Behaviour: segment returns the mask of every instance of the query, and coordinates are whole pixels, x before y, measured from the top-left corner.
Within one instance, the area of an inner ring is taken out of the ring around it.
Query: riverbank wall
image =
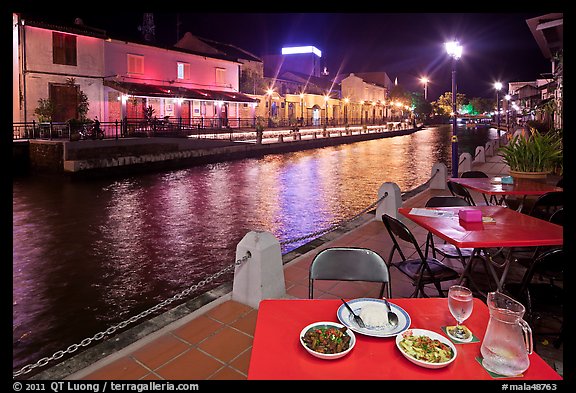
[[[19,169],[25,168],[32,172],[38,172],[68,175],[73,178],[95,177],[121,175],[175,169],[210,163],[304,150],[410,134],[424,128],[420,126],[414,128],[398,130],[375,129],[358,133],[330,132],[325,136],[315,134],[311,139],[304,139],[299,135],[293,135],[268,143],[242,142],[204,138],[129,138],[102,140],[69,141],[53,140],[31,140],[14,143],[13,151],[19,158],[17,165]]]

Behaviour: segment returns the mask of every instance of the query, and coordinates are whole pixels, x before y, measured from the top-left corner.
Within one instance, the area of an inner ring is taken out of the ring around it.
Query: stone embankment
[[[19,157],[28,156],[28,161],[20,160],[20,166],[35,171],[45,171],[66,174],[75,177],[102,176],[172,169],[209,163],[303,150],[409,134],[421,129],[421,127],[407,129],[395,130],[373,129],[356,133],[331,132],[327,136],[315,135],[309,139],[302,138],[299,134],[297,138],[285,138],[281,141],[261,144],[204,138],[131,138],[75,141],[47,140],[34,140],[18,142],[13,149],[19,152]]]

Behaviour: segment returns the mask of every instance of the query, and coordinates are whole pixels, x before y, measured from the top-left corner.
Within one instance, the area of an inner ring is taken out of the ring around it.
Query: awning
[[[105,80],[104,85],[125,94],[137,96],[172,98],[179,98],[208,101],[242,102],[245,103],[257,102],[258,100],[238,92],[234,92],[202,89],[194,89],[177,86],[172,86],[145,84],[129,82],[122,82]]]

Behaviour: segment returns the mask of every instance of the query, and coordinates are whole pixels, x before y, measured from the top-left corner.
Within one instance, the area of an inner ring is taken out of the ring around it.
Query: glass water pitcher
[[[523,373],[530,366],[529,354],[533,353],[532,331],[527,322],[522,319],[525,309],[523,305],[510,297],[499,292],[489,292],[487,300],[490,316],[485,336],[481,346],[481,352],[483,359],[483,365],[488,371],[505,376],[515,376]]]

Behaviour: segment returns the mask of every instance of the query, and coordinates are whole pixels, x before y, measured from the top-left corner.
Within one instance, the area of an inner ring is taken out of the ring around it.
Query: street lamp
[[[303,114],[304,104],[304,93],[300,93],[300,98],[301,116],[301,126],[305,125],[304,124]]]
[[[496,91],[497,111],[497,125],[498,135],[499,139],[501,135],[500,128],[500,107],[499,92],[502,88],[502,83],[500,82],[494,82],[494,87]]]
[[[327,93],[324,97],[325,103],[325,124],[327,127],[328,123],[328,106],[329,96]]]
[[[506,121],[507,133],[511,132],[510,131],[509,124],[509,118],[510,104],[511,96],[508,94],[504,97],[506,101]]]
[[[350,100],[347,96],[344,100],[345,104],[344,111],[344,121],[346,125],[348,122],[348,105],[350,101]]]
[[[456,41],[455,41],[445,43],[445,47],[448,55],[452,57],[452,103],[453,119],[452,152],[452,177],[457,178],[458,176],[458,150],[457,127],[456,94],[457,96],[456,87],[456,63],[462,54],[462,46]]]
[[[425,77],[423,77],[419,80],[424,84],[424,98],[427,102],[427,88],[429,80]]]
[[[274,89],[270,88],[267,90],[268,100],[268,126],[271,127],[272,123],[272,98],[273,90]]]

